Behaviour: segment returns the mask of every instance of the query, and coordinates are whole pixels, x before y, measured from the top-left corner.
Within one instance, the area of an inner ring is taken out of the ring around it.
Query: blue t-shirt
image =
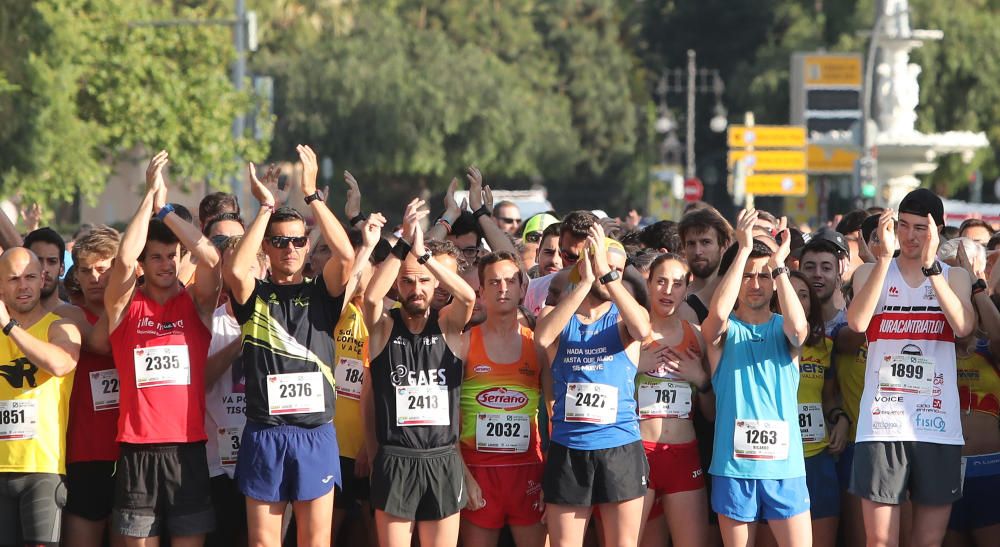
[[[758,325],[744,323],[731,314],[721,358],[712,380],[716,398],[715,448],[709,472],[715,475],[736,478],[761,479],[786,479],[806,476],[798,417],[797,396],[799,380],[799,370],[789,351],[789,345],[783,330],[783,316],[774,313],[769,321]],[[744,458],[736,459],[734,436],[738,433],[748,445],[767,446],[760,444],[774,441],[767,428],[754,428],[754,421],[784,421],[787,434],[787,456],[782,459],[771,459],[741,448]]]
[[[627,356],[619,331],[619,310],[613,302],[608,312],[589,325],[581,323],[574,314],[560,336],[559,348],[552,365],[555,398],[552,420],[552,441],[569,448],[580,450],[594,450],[618,447],[640,440],[634,393],[634,380],[638,366]],[[567,406],[572,420],[575,414],[577,421],[567,421]],[[612,405],[617,405],[617,410],[611,413]]]

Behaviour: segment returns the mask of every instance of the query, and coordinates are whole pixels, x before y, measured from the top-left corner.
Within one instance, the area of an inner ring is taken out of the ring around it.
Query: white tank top
[[[954,333],[943,312],[929,279],[916,288],[908,286],[898,267],[897,261],[893,260],[889,268],[881,295],[866,335],[869,344],[864,389],[861,399],[856,441],[915,441],[955,445],[964,445],[957,385],[955,342]],[[947,279],[950,268],[942,264],[943,274]]]

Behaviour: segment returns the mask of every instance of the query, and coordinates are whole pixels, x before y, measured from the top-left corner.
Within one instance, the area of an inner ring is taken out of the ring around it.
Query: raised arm
[[[104,297],[105,307],[109,322],[108,331],[113,332],[120,323],[131,299],[136,286],[136,270],[139,257],[145,246],[156,192],[163,184],[162,170],[168,161],[168,152],[161,151],[151,159],[146,171],[146,193],[121,239],[117,255],[111,268]]]
[[[579,273],[581,279],[568,294],[564,291],[557,305],[545,315],[537,320],[534,336],[537,344],[546,350],[547,355],[552,355],[547,351],[558,339],[561,333],[589,293],[595,279],[595,275],[589,254],[591,253],[590,246],[586,246],[583,251],[575,267]]]
[[[951,268],[947,276],[941,275],[934,275],[929,277],[930,282],[936,294],[942,311],[952,328],[957,338],[968,336],[974,331],[976,324],[976,317],[972,302],[970,274],[964,268]],[[922,255],[922,264],[924,268],[930,268],[937,259],[937,251],[939,243],[939,238],[937,226],[930,214],[927,214],[928,224]]]
[[[464,200],[461,207],[456,203],[454,195],[458,187],[459,182],[457,178],[453,178],[445,194],[444,201],[445,210],[439,221],[429,228],[426,234],[426,239],[431,240],[444,241],[446,237],[450,232],[451,228],[465,209],[466,202]],[[447,223],[448,229],[442,224]]]
[[[477,221],[491,250],[495,251],[507,251],[516,256],[520,256],[508,235],[499,228],[490,215],[479,215]],[[472,210],[476,211],[486,205],[487,209],[492,212],[492,194],[488,186],[484,187],[481,172],[476,166],[468,167],[467,178],[469,182],[469,204]],[[489,196],[488,204],[484,204],[484,194]],[[531,265],[523,265],[526,267]]]
[[[809,325],[802,306],[786,272],[773,279],[779,305],[783,315],[783,330],[786,337],[793,348],[801,348],[809,333]],[[790,233],[787,228],[787,218],[782,216],[779,226],[779,234],[781,242],[769,260],[769,268],[772,272],[779,268],[783,268],[790,251]]]
[[[15,224],[0,207],[0,247],[5,249],[23,246],[23,239],[17,229]]]
[[[331,251],[331,256],[323,268],[323,278],[329,295],[336,297],[344,294],[354,260],[354,252],[344,228],[322,199],[314,199],[309,204],[310,209],[327,244]],[[297,149],[302,165],[301,188],[304,195],[308,197],[316,193],[317,189],[316,181],[318,173],[318,164],[315,152],[308,145],[298,145]]]
[[[461,334],[471,317],[476,298],[474,290],[455,272],[438,262],[432,255],[423,264],[438,281],[441,287],[452,295],[452,301],[440,311],[440,323],[443,330],[447,333],[456,335]],[[429,254],[424,245],[423,232],[419,221],[429,213],[425,210],[421,210],[424,202],[418,198],[410,202],[404,216],[404,230],[409,229],[409,234],[404,232],[404,237],[412,237],[412,244],[411,253],[418,257],[422,257]]]
[[[252,193],[260,205],[257,215],[237,245],[231,260],[227,260],[223,265],[222,270],[223,278],[237,303],[245,304],[252,294],[256,283],[252,267],[257,260],[257,253],[262,244],[268,221],[273,213],[275,203],[273,193],[256,177],[256,169],[253,163],[248,163],[248,177]],[[268,168],[264,180],[276,179],[278,175],[277,167],[273,165]]]
[[[74,370],[78,362],[81,344],[81,335],[79,330],[73,322],[66,319],[58,319],[49,326],[48,333],[48,341],[43,341],[35,337],[22,327],[16,326],[10,331],[9,338],[23,352],[25,357],[34,365],[57,377],[65,376]],[[10,315],[5,305],[0,302],[0,321],[5,325],[10,322]]]
[[[855,287],[854,296],[847,308],[847,321],[849,328],[858,333],[863,333],[867,330],[879,300],[888,270],[892,260],[895,249],[894,213],[893,209],[886,209],[880,216],[876,230],[878,241],[871,247],[877,261],[870,264],[864,264],[858,267],[854,274],[853,285]]]
[[[358,183],[351,173],[345,170],[344,175],[345,183],[349,186],[345,198],[345,215],[352,227],[357,228],[361,228],[364,223],[364,217],[361,212],[361,194]]]
[[[219,267],[220,259],[218,251],[208,238],[193,225],[180,217],[170,208],[164,209],[167,204],[167,186],[163,182],[154,196],[154,208],[191,256],[195,265],[195,281],[189,289],[203,321],[210,327],[212,315],[216,307],[221,286],[221,276]]]
[[[605,284],[613,302],[618,307],[622,321],[633,340],[643,341],[651,332],[648,310],[641,306],[625,287],[621,275],[618,279]],[[596,250],[592,255],[594,274],[598,279],[611,272],[611,268],[608,262],[608,254],[607,243],[604,230],[600,223],[594,223],[589,230],[590,245]]]
[[[353,297],[363,275],[365,267],[381,237],[381,231],[387,221],[381,213],[373,213],[360,227],[362,234],[362,243],[355,255],[351,273],[345,291],[345,296],[342,309],[345,309]]]
[[[741,210],[738,218],[735,233],[738,248],[734,260],[719,281],[710,303],[707,316],[701,325],[702,334],[707,345],[717,347],[721,344],[722,338],[728,327],[728,319],[734,308],[738,298],[744,269],[752,251],[753,241],[753,227],[758,215],[755,209]]]

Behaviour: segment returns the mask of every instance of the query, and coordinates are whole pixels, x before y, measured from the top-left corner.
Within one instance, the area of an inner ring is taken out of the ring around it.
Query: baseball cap
[[[801,257],[802,252],[807,242],[807,240],[801,231],[795,228],[789,228],[790,246],[790,256],[797,258]]]
[[[939,228],[944,225],[944,210],[943,203],[940,197],[928,189],[924,188],[919,188],[912,191],[905,196],[900,203],[898,209],[898,213],[906,213],[926,217],[929,213]]]
[[[880,215],[872,215],[864,219],[861,226],[862,237],[864,238],[865,242],[870,242],[871,235],[877,228]]]
[[[549,226],[559,222],[558,218],[546,213],[540,213],[531,217],[525,222],[522,234],[522,240],[529,234],[535,232],[543,232]]]
[[[803,252],[818,248],[831,246],[840,254],[849,254],[849,248],[845,238],[840,232],[824,227],[812,233],[808,243],[804,245]]]

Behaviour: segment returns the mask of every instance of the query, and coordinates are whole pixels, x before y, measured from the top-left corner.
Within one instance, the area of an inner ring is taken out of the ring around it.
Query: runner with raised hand
[[[180,218],[166,200],[167,189],[161,172],[169,159],[166,150],[155,155],[146,170],[146,194],[122,237],[110,272],[104,298],[114,360],[120,381],[118,441],[120,445],[112,519],[115,531],[125,537],[126,545],[142,545],[168,531],[174,546],[201,546],[205,534],[214,527],[205,446],[205,367],[212,316],[219,296],[218,252],[196,227]],[[186,289],[177,278],[182,243],[198,260],[197,280]],[[144,281],[139,285],[140,267]]]
[[[248,165],[251,189],[261,208],[237,247],[232,260],[225,263],[222,272],[231,291],[235,316],[242,326],[247,419],[234,477],[247,500],[250,545],[279,545],[281,541],[281,516],[289,502],[294,509],[299,546],[330,546],[334,488],[340,481],[340,469],[334,424],[334,345],[331,335],[340,316],[346,287],[355,257],[346,233],[317,190],[318,163],[312,148],[301,144],[296,148],[302,165],[300,188],[332,254],[317,278],[304,278],[303,269],[310,249],[303,216],[293,208],[274,208],[274,194],[257,179],[254,165]],[[268,279],[256,280],[250,267],[262,245],[272,267]]]
[[[455,272],[439,263],[426,248],[419,222],[428,214],[421,199],[410,201],[404,214],[403,236],[395,245],[390,256],[378,266],[366,292],[364,302],[371,360],[369,381],[363,384],[363,399],[372,475],[371,496],[380,543],[388,547],[409,547],[415,531],[424,547],[456,545],[459,529],[459,512],[466,502],[462,462],[457,448],[459,428],[459,395],[462,379],[462,360],[468,352],[468,342],[462,333],[472,314],[476,293]],[[437,312],[430,305],[434,290],[439,283],[453,295],[452,301]],[[395,282],[402,307],[385,310],[384,298]]]

